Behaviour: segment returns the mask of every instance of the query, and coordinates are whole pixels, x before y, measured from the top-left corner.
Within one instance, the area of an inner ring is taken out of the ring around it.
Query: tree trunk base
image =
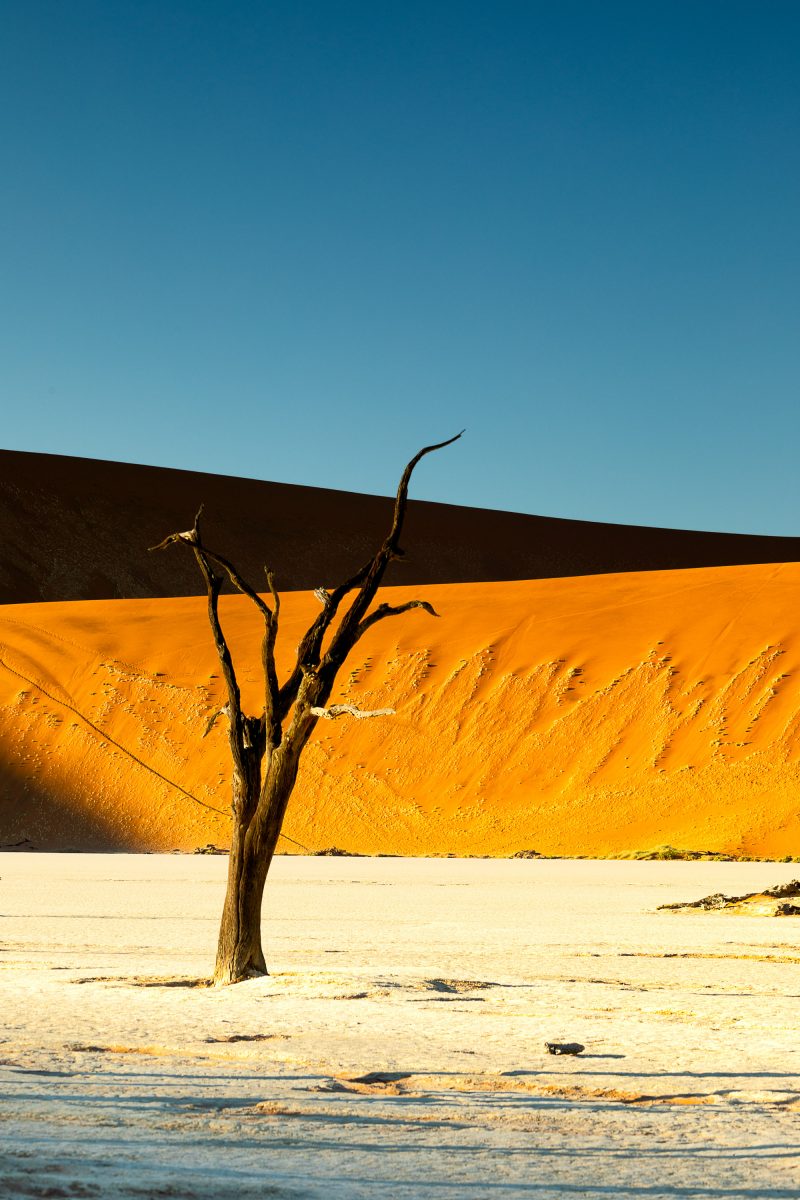
[[[239,970],[228,967],[216,970],[212,981],[213,987],[220,987],[242,982],[253,979],[268,977],[269,973],[265,966],[263,969],[250,965]]]

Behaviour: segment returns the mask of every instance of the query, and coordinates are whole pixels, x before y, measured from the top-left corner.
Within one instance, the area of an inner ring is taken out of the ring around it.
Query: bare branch
[[[397,606],[393,606],[385,603],[380,605],[370,614],[361,621],[357,631],[356,640],[361,637],[366,630],[374,624],[387,617],[399,615],[417,608],[421,609],[433,616],[439,618],[438,614],[429,602],[421,600],[413,600]]]
[[[280,597],[277,588],[274,574],[270,568],[265,565],[264,570],[268,586],[273,599],[274,607],[273,613],[276,624],[280,611]]]
[[[425,447],[416,454],[407,465],[402,475],[396,498],[392,524],[388,537],[363,572],[363,582],[350,608],[340,623],[322,665],[326,680],[326,687],[331,688],[337,672],[360,635],[360,626],[374,597],[389,563],[399,553],[398,545],[406,510],[409,483],[414,469],[421,459],[428,454],[452,444],[462,436],[463,431],[444,442]]]
[[[229,700],[226,706],[229,723],[237,744],[241,748],[241,709],[240,692],[231,655],[219,618],[218,603],[222,580],[213,571],[202,549],[196,545],[192,549],[206,581],[208,596],[208,614],[217,651],[228,691]]]
[[[274,610],[242,576],[232,562],[222,555],[210,550],[203,545],[200,529],[200,520],[203,510],[202,504],[196,515],[192,530],[173,534],[150,550],[162,550],[177,542],[183,542],[191,547],[206,582],[209,599],[209,619],[229,692],[229,703],[224,710],[229,717],[232,733],[239,750],[246,748],[244,725],[240,702],[240,694],[230,653],[221,626],[218,613],[218,601],[223,579],[215,573],[214,566],[221,568],[238,591],[248,597],[258,609],[264,619],[265,629],[262,644],[262,661],[265,679],[265,701],[262,733],[268,735],[270,747],[279,744],[281,735],[280,695],[274,653],[280,607],[280,600],[273,573],[265,566],[266,581],[273,600]]]
[[[389,535],[374,556],[354,575],[330,593],[325,588],[317,588],[313,594],[323,606],[323,610],[308,629],[298,648],[295,669],[280,691],[280,713],[283,720],[297,697],[303,675],[302,667],[319,665],[323,640],[345,596],[356,588],[361,588],[350,609],[342,621],[325,658],[328,694],[337,670],[364,630],[359,628],[391,559],[399,555],[398,543],[406,511],[408,487],[414,469],[423,457],[458,440],[463,435],[463,431],[444,442],[425,447],[417,453],[404,470],[398,489]]]
[[[159,544],[148,548],[148,552],[153,552],[165,549],[170,545],[180,541],[191,545],[195,545],[199,543],[199,524],[203,511],[203,507],[202,503],[195,515],[193,528],[191,530],[172,534],[167,537]]]
[[[262,664],[264,673],[265,691],[264,726],[268,747],[273,748],[280,744],[282,734],[281,730],[282,718],[280,707],[280,691],[275,660],[275,645],[277,637],[280,608],[280,599],[273,572],[265,566],[266,579],[273,599],[274,610],[267,609],[270,617],[265,617],[265,630],[262,645]]]
[[[233,564],[223,556],[211,551],[204,547],[204,552],[209,560],[223,569],[236,589],[249,598],[256,606],[262,614],[267,622],[271,621],[273,612],[259,594],[243,578]],[[267,577],[269,581],[269,571]]]
[[[204,546],[201,537],[199,524],[203,509],[202,504],[196,514],[193,530],[171,534],[156,546],[150,547],[150,552],[162,550],[177,542],[182,542],[201,549],[208,561],[222,568],[235,588],[250,599],[262,613],[266,620],[270,620],[273,615],[272,611],[263,599],[240,574],[235,566],[228,559]],[[265,568],[268,584],[273,597],[277,598],[270,570]]]
[[[193,530],[172,534],[157,546],[150,548],[154,551],[166,548],[172,544],[182,542],[190,546],[206,583],[208,602],[208,614],[214,640],[228,692],[228,701],[223,710],[228,717],[231,748],[237,764],[242,766],[244,755],[244,720],[241,709],[240,691],[230,651],[219,619],[218,602],[223,579],[214,572],[209,555],[203,546],[200,530],[200,520],[203,509],[202,504],[195,515]]]
[[[295,668],[280,690],[280,709],[281,719],[285,718],[298,693],[305,668],[314,668],[319,664],[322,644],[325,634],[337,612],[340,604],[345,595],[363,582],[372,565],[372,560],[330,594],[323,588],[316,589],[314,595],[323,605],[323,610],[308,629],[298,647]]]
[[[207,737],[219,717],[224,715],[228,717],[230,712],[228,704],[213,713],[209,719],[202,737],[203,738]]]
[[[377,710],[362,710],[351,704],[338,704],[326,708],[313,706],[310,710],[311,714],[316,717],[330,720],[334,720],[343,715],[349,715],[359,719],[365,719],[382,716],[395,715],[395,710],[390,708]]]
[[[401,533],[406,509],[408,488],[413,471],[424,456],[448,446],[459,440],[465,431],[461,430],[457,435],[443,442],[422,448],[408,463],[401,478],[396,498],[392,527],[389,535],[388,542],[394,552],[397,548],[397,542]]]
[[[187,531],[182,533],[175,533],[170,535],[157,545],[148,548],[148,552],[153,552],[163,550],[172,544],[181,541],[191,544],[193,542],[192,531]]]

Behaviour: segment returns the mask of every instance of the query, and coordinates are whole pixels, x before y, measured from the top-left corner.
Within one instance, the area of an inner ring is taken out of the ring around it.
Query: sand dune
[[[327,586],[351,575],[372,553],[388,528],[392,502],[383,497],[160,468],[0,450],[0,603],[196,595],[203,585],[189,555],[148,555],[146,549],[174,530],[186,528],[200,503],[206,504],[206,540],[232,558],[249,579],[262,579],[265,560],[275,571],[282,590]],[[393,585],[530,579],[651,570],[800,560],[800,539],[657,529],[500,512],[411,500],[404,534],[405,560],[390,567],[386,582]],[[403,464],[387,461],[387,485],[392,485]]]
[[[769,856],[800,855],[800,646],[795,628],[800,599],[800,565],[763,565],[508,583],[434,586],[423,590],[443,619],[416,612],[370,629],[344,677],[339,696],[370,708],[395,707],[398,715],[369,722],[319,722],[285,826],[285,851],[336,846],[364,853],[508,855],[526,848],[557,855],[614,855],[662,845]],[[202,740],[207,719],[223,698],[202,599],[175,599],[6,606],[0,612],[0,842],[29,839],[39,848],[192,849],[211,842],[227,845],[228,760],[222,721]],[[240,682],[251,706],[258,705],[258,618],[245,599],[225,597],[222,608],[240,663]],[[317,611],[313,596],[285,595],[279,644],[284,670],[303,626]],[[390,589],[393,601],[410,597],[410,589]]]

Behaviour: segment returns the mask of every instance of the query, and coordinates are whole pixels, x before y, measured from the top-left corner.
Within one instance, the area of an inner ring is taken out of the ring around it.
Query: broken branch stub
[[[362,710],[353,705],[347,704],[338,704],[326,708],[312,706],[310,710],[311,714],[316,717],[329,720],[334,720],[341,716],[348,715],[358,719],[365,719],[382,716],[395,715],[395,710],[391,708],[376,710]]]

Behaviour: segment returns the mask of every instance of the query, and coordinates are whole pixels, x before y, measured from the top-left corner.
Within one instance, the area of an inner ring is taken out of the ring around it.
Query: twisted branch
[[[419,608],[438,618],[438,614],[429,602],[421,600],[411,600],[401,605],[394,606],[384,603],[380,605],[370,614],[361,621],[357,631],[356,640],[361,637],[366,630],[376,623],[388,617],[399,615],[411,610]]]

